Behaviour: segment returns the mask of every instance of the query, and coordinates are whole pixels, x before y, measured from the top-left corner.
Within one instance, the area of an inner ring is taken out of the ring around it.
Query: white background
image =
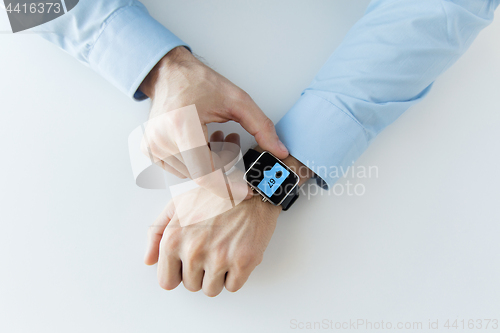
[[[214,299],[179,288],[167,293],[156,284],[156,268],[142,264],[147,229],[169,199],[167,191],[142,189],[135,186],[129,161],[127,142],[129,133],[147,118],[149,103],[134,103],[95,73],[34,34],[0,34],[0,154],[0,332],[293,332],[291,321],[319,321],[326,319],[336,322],[364,319],[374,322],[405,322],[439,320],[441,330],[446,319],[500,319],[500,214],[499,210],[500,184],[500,112],[500,19],[482,32],[464,57],[437,81],[430,95],[383,132],[355,165],[378,166],[379,178],[340,180],[364,184],[366,192],[364,196],[332,195],[299,200],[291,212],[282,214],[262,264],[258,266],[243,289],[234,294],[225,291]],[[247,91],[274,121],[280,120],[353,24],[361,17],[369,1],[290,0],[286,1],[174,1],[144,0],[152,15],[192,46],[211,66]]]

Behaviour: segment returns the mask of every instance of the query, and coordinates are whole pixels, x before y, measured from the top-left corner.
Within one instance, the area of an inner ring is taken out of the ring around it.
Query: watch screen
[[[296,174],[290,171],[290,169],[279,160],[269,153],[264,152],[245,174],[246,180],[264,196],[277,206],[298,183],[298,178]]]
[[[257,187],[268,197],[272,196],[290,173],[289,171],[284,168],[277,162],[270,170],[264,170],[264,177]]]

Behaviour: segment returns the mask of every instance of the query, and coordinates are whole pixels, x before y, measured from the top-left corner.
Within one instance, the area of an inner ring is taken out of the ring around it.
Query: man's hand
[[[255,196],[222,214],[202,222],[181,227],[173,202],[169,203],[149,231],[149,244],[145,259],[145,264],[152,265],[158,262],[157,274],[160,286],[168,291],[177,287],[182,280],[186,289],[194,292],[202,289],[205,294],[212,297],[218,295],[225,286],[228,291],[234,292],[241,288],[253,270],[262,260],[264,252],[275,229],[277,218],[282,208],[261,201],[260,196]],[[195,203],[190,200],[184,203],[191,206],[198,205],[202,206],[203,210],[218,209],[212,205],[213,194],[202,188],[198,188],[199,194]],[[175,205],[180,205],[178,200]]]
[[[276,206],[262,201],[260,195],[255,195],[249,200],[241,202],[234,208],[226,210],[230,199],[222,199],[205,189],[200,187],[176,198],[170,202],[149,230],[148,249],[145,258],[145,264],[152,265],[158,262],[157,274],[160,286],[167,290],[173,290],[182,280],[189,291],[197,291],[202,289],[207,296],[217,296],[225,285],[227,290],[234,292],[241,288],[253,270],[261,261],[266,248],[274,231],[281,206]],[[291,155],[282,161],[299,175],[299,185],[305,183],[314,173]],[[218,141],[223,137],[223,133],[214,133],[210,141]],[[191,224],[191,220],[196,222],[204,217],[217,215],[202,222]],[[228,139],[238,142],[233,133]],[[263,152],[262,147],[256,147],[257,151]]]
[[[221,166],[230,163],[240,153],[230,148],[218,153],[209,150],[207,145],[208,133],[206,124],[214,122],[221,123],[229,121],[236,121],[253,136],[261,147],[282,159],[288,157],[288,152],[277,136],[273,123],[254,102],[247,93],[197,59],[185,47],[177,47],[168,53],[155,67],[146,78],[139,89],[152,99],[152,107],[142,146],[143,152],[150,156],[166,170],[182,178],[191,178],[200,185],[223,197],[225,190],[219,188],[206,176]]]

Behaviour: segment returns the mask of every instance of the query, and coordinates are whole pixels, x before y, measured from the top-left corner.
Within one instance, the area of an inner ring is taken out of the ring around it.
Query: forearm
[[[316,174],[330,186],[338,179],[338,173],[331,173],[329,168],[346,169],[362,154],[377,135],[410,107],[424,98],[428,93],[435,79],[448,68],[465,52],[479,32],[491,22],[494,10],[500,1],[496,0],[473,1],[456,4],[451,1],[423,0],[403,1],[373,0],[365,16],[352,28],[338,48],[328,60],[295,105],[276,125],[278,135],[293,155],[306,165],[314,165]]]
[[[305,92],[321,97],[349,114],[363,126],[370,140],[411,106],[420,101],[429,91],[431,85],[437,78],[463,55],[481,30],[491,23],[498,0],[459,1],[427,0],[397,1],[391,0],[373,0],[364,17],[352,28],[338,48],[328,60]]]

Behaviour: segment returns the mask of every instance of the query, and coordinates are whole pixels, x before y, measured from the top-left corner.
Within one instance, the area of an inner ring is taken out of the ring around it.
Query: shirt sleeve
[[[139,1],[131,0],[80,0],[76,6],[64,15],[54,20],[33,28],[32,31],[39,31],[42,37],[55,44],[82,62],[95,70],[124,93],[138,100],[147,98],[138,88],[143,80],[160,59],[172,49],[181,45],[189,48],[185,43],[149,15],[147,10]]]
[[[370,4],[363,18],[356,23],[292,108],[276,125],[277,133],[292,155],[315,172],[318,184],[326,189],[339,179],[339,170],[345,170],[364,152],[375,137],[387,126],[397,119],[403,112],[426,96],[436,78],[447,69],[464,53],[481,30],[491,23],[499,0],[374,0]]]

